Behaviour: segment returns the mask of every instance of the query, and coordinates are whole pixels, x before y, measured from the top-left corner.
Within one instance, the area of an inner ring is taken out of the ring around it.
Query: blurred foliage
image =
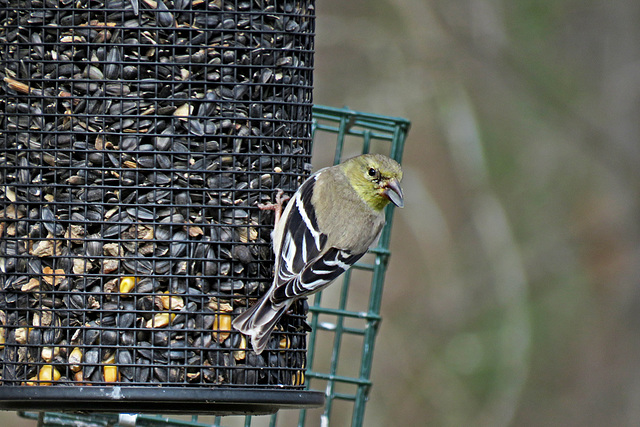
[[[421,0],[349,1],[326,0],[318,3],[315,102],[410,118],[413,124],[405,154],[407,207],[396,212],[383,312],[384,319],[374,361],[374,385],[365,425],[505,426],[540,425],[584,426],[635,425],[640,421],[640,342],[636,330],[639,322],[638,205],[640,150],[639,99],[640,5],[633,2],[559,1]]]

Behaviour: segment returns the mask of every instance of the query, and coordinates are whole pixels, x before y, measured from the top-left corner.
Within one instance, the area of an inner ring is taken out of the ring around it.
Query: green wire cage
[[[57,412],[20,412],[21,417],[38,420],[38,426],[134,426],[138,427],[179,426],[199,427],[210,426],[283,426],[290,425],[307,426],[350,425],[363,426],[366,403],[372,386],[371,375],[376,336],[381,322],[380,310],[386,271],[390,255],[389,246],[393,209],[388,207],[386,224],[377,243],[364,258],[326,290],[311,297],[309,302],[311,332],[309,336],[305,384],[307,389],[325,391],[325,404],[322,408],[288,410],[266,416],[191,416],[173,417],[145,414],[102,414],[96,413],[85,415]],[[313,121],[314,159],[317,163],[336,163],[360,153],[377,152],[386,154],[400,163],[410,122],[406,119],[369,114],[346,109],[313,106]]]

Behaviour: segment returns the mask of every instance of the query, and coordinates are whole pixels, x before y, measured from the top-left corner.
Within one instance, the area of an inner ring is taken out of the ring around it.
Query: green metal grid
[[[393,208],[389,206],[386,211],[387,222],[375,247],[359,262],[326,290],[311,297],[310,306],[312,332],[309,336],[308,348],[307,389],[326,390],[326,406],[318,410],[282,411],[271,416],[215,417],[190,416],[181,418],[141,414],[134,416],[107,414],[80,415],[76,414],[23,412],[21,416],[39,420],[38,426],[76,426],[80,421],[84,427],[115,426],[157,427],[162,426],[216,427],[229,425],[250,427],[259,425],[280,426],[288,425],[311,426],[348,425],[346,420],[350,418],[352,427],[358,427],[363,425],[366,404],[371,387],[371,371],[376,337],[381,320],[380,311],[385,275],[390,255],[389,247]],[[313,106],[314,158],[324,156],[333,149],[333,164],[360,153],[381,152],[401,163],[405,140],[410,126],[408,119],[363,113],[344,108]]]

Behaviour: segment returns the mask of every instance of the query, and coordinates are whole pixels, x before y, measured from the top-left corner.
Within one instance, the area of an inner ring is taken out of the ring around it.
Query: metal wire
[[[198,388],[215,395],[219,387],[302,392],[306,350],[304,302],[295,304],[261,356],[248,352],[246,340],[230,327],[230,319],[255,301],[270,284],[273,257],[269,242],[273,218],[257,206],[270,200],[277,187],[292,193],[310,172],[314,1],[176,0],[5,0],[0,2],[0,104],[3,110],[0,145],[0,396],[10,400],[13,387],[31,387],[13,401],[18,404],[39,385],[58,385],[37,390],[40,400],[78,409],[81,402],[99,398],[113,386],[146,388],[147,401],[165,400],[159,386],[180,388],[173,396]]]
[[[328,426],[332,424],[345,425],[345,420],[350,420],[352,427],[363,426],[367,399],[372,386],[371,375],[377,333],[382,319],[380,315],[386,269],[390,258],[389,241],[393,218],[393,207],[387,211],[387,223],[376,246],[370,250],[370,254],[326,290],[315,295],[310,306],[312,332],[309,336],[308,349],[307,389],[325,390],[326,404],[322,410],[302,410],[276,414],[270,417],[269,426],[295,425],[302,427],[310,424]],[[314,106],[314,128],[315,149],[325,151],[333,149],[330,144],[335,144],[335,163],[342,161],[344,153],[367,152],[374,148],[389,155],[397,161],[401,161],[405,140],[411,123],[407,119],[368,114],[345,109],[318,106]],[[136,426],[183,426],[196,427],[229,425],[225,417],[216,417],[211,421],[198,416],[190,420],[180,420],[159,416],[139,415]],[[71,426],[80,418],[85,422],[95,422],[97,426],[106,419],[112,421],[114,416],[93,415],[89,416],[48,414],[43,426]],[[238,420],[246,426],[256,425],[259,420],[264,425],[263,417],[249,416]],[[24,414],[33,419],[35,413]],[[66,423],[56,424],[64,417]]]
[[[394,209],[389,205],[386,212],[387,221],[376,247],[371,249],[369,257],[358,263],[330,288],[314,296],[314,301],[310,306],[312,331],[309,341],[309,387],[317,389],[319,384],[325,385],[326,404],[321,417],[329,423],[335,418],[343,420],[350,415],[354,427],[363,425],[365,408],[371,385],[371,371],[376,338],[381,319],[380,312],[386,270],[390,256],[389,245]],[[411,123],[403,118],[396,118],[357,112],[351,110],[315,106],[314,111],[314,139],[318,139],[319,133],[335,134],[336,142],[334,164],[344,160],[345,153],[359,152],[364,153],[370,152],[373,144],[379,150],[401,163],[406,136]],[[318,359],[326,356],[316,347],[321,339],[325,343],[332,343],[329,369],[316,368]],[[334,403],[339,400],[351,403],[351,414],[334,410]],[[324,300],[328,293],[338,294],[338,300],[334,307]],[[300,410],[299,425],[303,426],[308,418],[308,410]],[[353,277],[357,272],[364,273],[358,276],[358,284],[354,283]],[[364,301],[364,306],[352,302],[355,298]],[[354,357],[354,351],[359,351],[360,357]],[[343,364],[354,364],[341,370]]]

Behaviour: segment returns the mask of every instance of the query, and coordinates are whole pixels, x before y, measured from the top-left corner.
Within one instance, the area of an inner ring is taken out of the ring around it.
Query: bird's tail
[[[263,351],[267,344],[270,336],[278,321],[290,306],[292,302],[284,301],[278,305],[271,302],[270,295],[270,291],[255,304],[233,320],[232,325],[242,333],[251,337],[251,342],[255,353],[259,354]]]

